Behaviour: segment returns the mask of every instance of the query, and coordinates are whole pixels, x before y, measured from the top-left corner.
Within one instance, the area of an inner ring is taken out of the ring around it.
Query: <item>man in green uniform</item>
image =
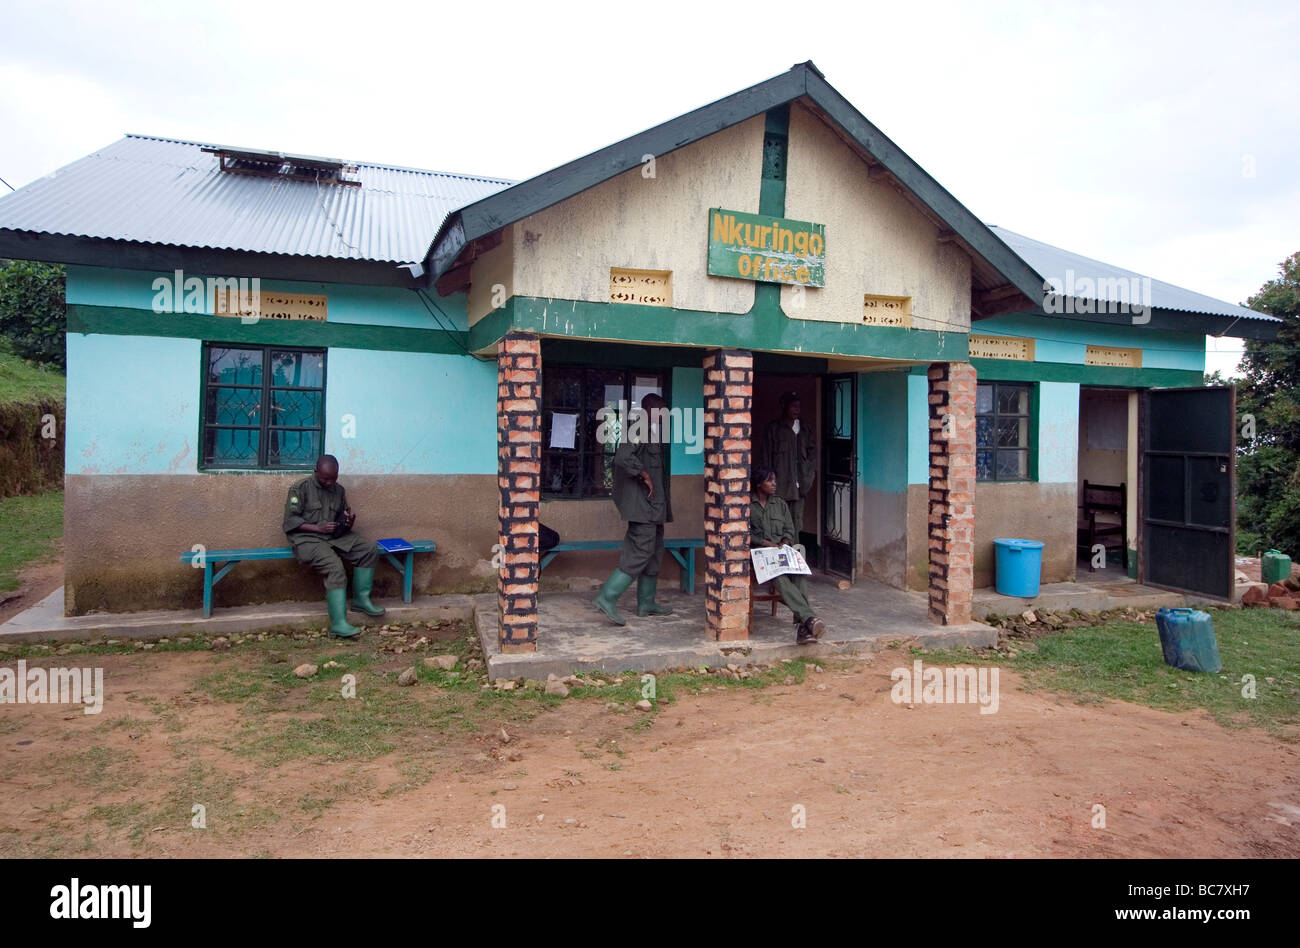
[[[385,610],[371,603],[370,595],[378,552],[376,544],[350,531],[356,519],[348,505],[344,488],[337,483],[338,463],[332,455],[323,455],[317,460],[313,475],[298,481],[289,489],[282,527],[292,543],[297,560],[310,565],[323,576],[331,625],[330,636],[348,638],[356,637],[361,630],[346,622],[346,575],[343,564],[344,559],[353,564],[355,592],[352,607],[375,617],[384,616]]]
[[[795,541],[802,528],[805,502],[812,489],[817,472],[816,439],[811,427],[801,422],[801,409],[799,395],[790,390],[780,397],[782,416],[768,424],[765,430],[762,464],[776,472],[779,495],[786,502],[795,528]]]
[[[617,599],[629,586],[633,579],[637,579],[637,616],[671,615],[672,608],[654,602],[664,551],[664,523],[672,521],[669,486],[664,463],[668,403],[660,396],[651,392],[642,399],[642,408],[650,422],[646,438],[636,437],[637,421],[632,419],[632,436],[620,443],[615,455],[612,496],[621,518],[628,523],[618,566],[605,583],[594,603],[615,625],[626,625],[626,620],[617,610]]]
[[[793,546],[802,555],[806,555],[803,546],[797,543],[798,536],[786,502],[777,494],[779,481],[776,473],[768,467],[758,466],[753,472],[750,521],[751,533],[751,546],[776,547],[784,545]],[[806,576],[799,574],[787,574],[774,577],[771,581],[785,604],[792,610],[797,628],[796,644],[803,644],[818,640],[826,630],[823,621],[815,616],[808,601]]]

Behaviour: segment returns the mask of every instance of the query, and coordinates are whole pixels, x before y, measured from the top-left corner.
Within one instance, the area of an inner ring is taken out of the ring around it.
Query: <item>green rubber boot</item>
[[[361,630],[349,624],[346,618],[346,588],[326,589],[327,603],[331,623],[329,633],[330,637],[346,638],[351,639],[359,635]]]
[[[382,617],[386,610],[373,604],[370,597],[373,581],[374,569],[356,567],[354,571],[354,594],[350,604],[352,608],[373,617]]]
[[[594,601],[597,608],[601,611],[615,624],[621,626],[626,625],[626,620],[617,610],[617,599],[632,583],[634,577],[616,568],[603,586],[600,592]]]
[[[637,582],[637,615],[640,617],[670,615],[674,612],[671,607],[659,604],[654,601],[657,587],[657,576],[641,576]]]

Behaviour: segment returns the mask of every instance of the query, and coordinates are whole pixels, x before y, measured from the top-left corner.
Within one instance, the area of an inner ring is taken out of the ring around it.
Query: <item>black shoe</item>
[[[814,616],[808,620],[807,624],[808,630],[816,639],[820,639],[825,631],[825,623],[819,618]]]
[[[810,628],[810,621],[806,620],[798,625],[796,639],[796,644],[800,645],[814,643],[817,641],[817,637]]]

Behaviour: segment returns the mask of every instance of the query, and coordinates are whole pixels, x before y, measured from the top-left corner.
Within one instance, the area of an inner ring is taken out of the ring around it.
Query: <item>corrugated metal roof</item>
[[[355,162],[359,187],[277,179],[220,171],[217,156],[202,149],[216,146],[129,134],[124,138],[0,199],[0,229],[179,246],[398,263],[421,262],[447,213],[511,185],[511,181]]]
[[[1059,281],[1067,295],[1119,303],[1128,302],[1142,302],[1154,308],[1277,322],[1277,318],[1237,305],[1229,303],[1035,240],[991,224],[991,230],[1045,280]],[[1133,300],[1118,293],[1114,281],[1121,280],[1127,282],[1136,279],[1150,281],[1150,301]],[[1081,278],[1087,278],[1093,287],[1101,292],[1084,293],[1079,288]],[[1077,290],[1072,294],[1068,292],[1072,286]]]

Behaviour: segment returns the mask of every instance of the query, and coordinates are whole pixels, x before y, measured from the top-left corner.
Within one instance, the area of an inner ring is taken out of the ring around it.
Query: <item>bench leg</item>
[[[407,551],[405,558],[403,596],[404,602],[408,604],[412,602],[413,572],[413,551]]]
[[[695,582],[695,561],[696,547],[689,547],[687,551],[687,566],[683,584],[686,593],[693,595]]]
[[[210,618],[212,614],[213,602],[213,564],[204,556],[204,580],[203,603],[203,614],[205,618]]]

